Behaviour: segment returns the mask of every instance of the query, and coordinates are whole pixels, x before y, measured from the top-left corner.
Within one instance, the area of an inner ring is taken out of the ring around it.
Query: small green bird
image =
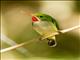
[[[32,23],[33,29],[37,31],[39,34],[43,36],[43,38],[46,37],[48,38],[46,38],[48,41],[48,45],[52,47],[55,47],[57,43],[56,44],[56,40],[55,35],[51,36],[50,35],[55,32],[59,30],[59,28],[58,24],[55,19],[50,16],[46,14],[41,13],[37,13],[33,15],[32,18]],[[48,36],[49,36],[51,37],[47,37]],[[44,40],[45,40],[45,39],[44,38]]]

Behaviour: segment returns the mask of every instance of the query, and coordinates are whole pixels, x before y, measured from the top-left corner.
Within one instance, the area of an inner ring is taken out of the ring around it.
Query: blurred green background
[[[80,29],[74,30],[64,34],[57,36],[56,36],[58,44],[55,48],[53,48],[49,47],[45,41],[36,41],[37,37],[39,37],[39,33],[38,35],[32,28],[31,16],[27,15],[31,12],[31,13],[35,13],[40,12],[51,15],[52,17],[56,19],[59,24],[59,27],[62,29],[64,29],[72,27],[80,24],[80,1],[1,1],[1,33],[5,35],[13,41],[14,41],[19,44],[20,43],[27,41],[29,41],[35,39],[34,41],[27,45],[20,47],[20,49],[18,50],[15,49],[7,52],[2,53],[1,55],[1,59],[4,60],[80,60]],[[1,43],[1,49],[7,48],[11,46],[10,45],[6,43],[9,43],[5,37],[4,39],[0,39],[2,40]],[[5,40],[6,42],[2,41]]]

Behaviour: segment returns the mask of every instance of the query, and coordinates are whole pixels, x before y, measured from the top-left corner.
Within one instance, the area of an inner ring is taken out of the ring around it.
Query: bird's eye
[[[39,16],[42,18],[44,16]]]

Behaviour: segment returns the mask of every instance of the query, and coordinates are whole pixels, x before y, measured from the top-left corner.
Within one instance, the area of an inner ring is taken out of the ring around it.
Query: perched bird
[[[37,14],[33,14],[32,17],[32,23],[33,29],[37,31],[43,38],[50,35],[55,32],[59,30],[59,28],[58,24],[56,20],[50,16],[46,14],[40,13],[35,13]],[[48,39],[48,45],[52,47],[56,46],[57,42],[56,44],[56,39],[54,34],[53,36],[51,36],[47,38],[46,39],[47,41]],[[44,40],[45,40],[45,39],[44,39]]]

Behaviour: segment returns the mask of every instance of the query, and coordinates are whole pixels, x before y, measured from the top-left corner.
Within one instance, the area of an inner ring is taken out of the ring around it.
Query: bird
[[[57,19],[55,19],[49,15],[42,13],[36,13],[32,15],[32,23],[33,29],[37,31],[40,35],[45,36],[43,38],[50,35],[50,34],[59,30],[59,26],[56,20]],[[56,40],[56,36],[54,34],[53,36],[47,37],[46,40],[48,40],[48,45],[51,47],[55,47],[57,45]],[[45,40],[45,39],[44,38],[44,40]]]

